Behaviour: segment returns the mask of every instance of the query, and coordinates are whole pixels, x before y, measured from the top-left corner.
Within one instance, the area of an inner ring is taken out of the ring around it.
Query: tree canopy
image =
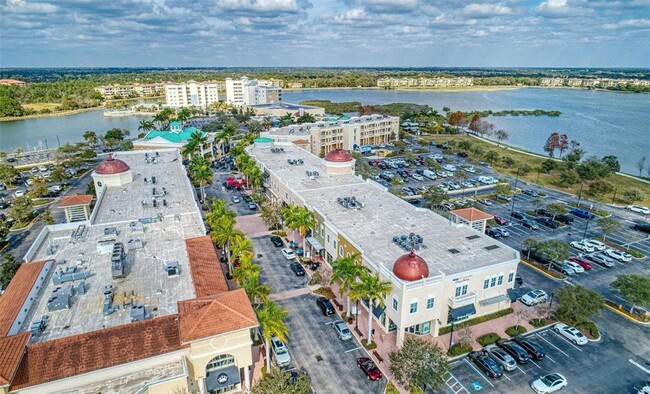
[[[264,374],[262,378],[254,385],[251,391],[252,394],[275,394],[279,393],[286,394],[307,394],[311,393],[311,382],[309,376],[303,373],[297,373],[297,376],[293,377],[292,376],[291,372],[285,371],[274,366],[269,373]]]
[[[425,388],[435,391],[443,385],[446,375],[449,370],[447,359],[443,351],[437,344],[425,339],[414,337],[408,337],[400,349],[389,354],[390,364],[390,371],[398,382],[405,387],[412,391]]]
[[[632,274],[628,275],[618,275],[616,279],[611,283],[611,287],[618,291],[626,300],[632,304],[630,312],[638,305],[646,306],[650,305],[650,277],[636,274]]]
[[[599,293],[580,285],[577,286],[567,285],[559,289],[556,295],[556,299],[560,306],[556,312],[556,316],[573,324],[585,323],[598,316],[604,304],[604,299]]]

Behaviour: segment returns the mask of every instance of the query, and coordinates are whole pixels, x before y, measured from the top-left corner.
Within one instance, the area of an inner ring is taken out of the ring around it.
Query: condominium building
[[[267,193],[273,201],[306,207],[314,214],[315,224],[300,241],[307,257],[322,260],[327,264],[344,257],[358,256],[357,262],[392,285],[392,290],[382,296],[385,307],[376,302],[373,306],[373,319],[386,340],[393,340],[400,347],[406,335],[437,336],[440,328],[460,321],[498,311],[510,307],[519,259],[518,252],[463,223],[454,223],[427,209],[418,208],[393,195],[372,181],[365,181],[354,174],[354,160],[349,152],[342,150],[331,151],[322,159],[289,143],[276,143],[268,138],[260,138],[246,150],[256,161],[266,176]],[[361,307],[368,313],[367,302]]]
[[[271,80],[251,80],[244,76],[240,80],[235,80],[231,78],[226,78],[225,84],[226,88],[226,101],[231,104],[237,106],[243,106],[263,104],[270,104],[282,102],[282,90],[279,85],[279,81]]]
[[[439,77],[437,78],[384,78],[378,79],[377,84],[378,87],[390,88],[407,87],[433,87],[437,88],[448,87],[473,86],[473,78],[462,77],[452,78],[445,78]]]
[[[230,290],[215,248],[205,229],[194,189],[186,175],[178,150],[123,152],[97,165],[92,175],[96,192],[94,208],[88,220],[45,226],[25,256],[25,261],[0,299],[0,393],[224,393],[239,393],[250,390],[253,360],[252,331],[259,325],[244,289]]]
[[[363,145],[381,145],[399,139],[399,117],[383,115],[367,115],[358,117],[345,118],[333,121],[321,121],[313,123],[305,123],[270,129],[270,131],[261,134],[277,142],[291,142],[301,146],[312,154],[321,155],[338,148],[352,150]]]
[[[103,98],[108,99],[119,97],[121,98],[149,96],[153,96],[162,95],[165,90],[165,85],[161,83],[159,84],[144,84],[122,85],[117,84],[115,85],[99,86],[94,89],[101,94]]]
[[[165,84],[164,89],[165,87],[166,106],[177,108],[184,107],[193,106],[201,108],[205,108],[218,101],[219,101],[219,91],[224,89],[225,85],[224,82],[201,82],[189,81],[185,83],[171,84]]]
[[[540,82],[540,86],[549,87],[575,87],[598,88],[609,88],[627,84],[635,86],[650,86],[650,81],[634,79],[611,79],[607,78],[591,79],[567,78],[561,78],[558,77],[554,78],[542,78]]]

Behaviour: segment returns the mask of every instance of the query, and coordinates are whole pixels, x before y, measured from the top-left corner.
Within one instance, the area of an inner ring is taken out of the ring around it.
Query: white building
[[[223,83],[215,82],[201,82],[189,81],[185,83],[171,84],[165,84],[165,94],[167,106],[177,108],[181,107],[194,106],[204,108],[219,100],[219,90],[223,88]]]
[[[278,103],[282,101],[281,90],[276,81],[254,80],[250,80],[245,76],[238,80],[234,80],[228,77],[225,82],[226,88],[226,101],[231,104],[237,106]]]

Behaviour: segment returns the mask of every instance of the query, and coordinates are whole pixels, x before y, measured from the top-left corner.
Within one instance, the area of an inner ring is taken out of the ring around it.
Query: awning
[[[239,368],[235,366],[231,366],[212,371],[209,372],[206,378],[206,387],[208,391],[212,391],[225,387],[240,383],[240,377]]]
[[[314,237],[307,237],[306,240],[312,247],[314,250],[319,251],[324,250],[324,248],[320,241]]]
[[[508,296],[504,295],[505,294],[501,294],[496,296],[492,297],[479,301],[480,305],[485,306],[491,305],[494,304],[508,300]]]
[[[453,321],[456,321],[464,319],[472,315],[476,314],[476,310],[474,304],[470,304],[461,307],[455,308],[450,308],[450,314]]]
[[[378,305],[373,308],[373,314],[378,320],[383,313],[385,309],[385,306]]]
[[[508,288],[510,289],[507,289],[507,293],[509,297],[511,302],[515,302],[518,298],[519,292],[517,289]]]

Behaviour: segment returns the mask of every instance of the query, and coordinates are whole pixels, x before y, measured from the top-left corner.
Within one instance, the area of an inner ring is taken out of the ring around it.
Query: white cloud
[[[50,13],[54,12],[59,8],[55,5],[46,3],[36,2],[28,2],[24,0],[8,0],[6,4],[0,8],[3,13],[21,13],[25,14],[40,13]]]
[[[511,8],[500,4],[483,4],[473,3],[465,6],[462,10],[462,14],[471,17],[488,17],[504,15],[508,15],[512,13]]]
[[[295,0],[219,0],[217,3],[218,7],[225,10],[243,10],[265,12],[295,12],[299,10],[298,5]]]
[[[536,7],[536,11],[540,14],[544,16],[551,17],[563,17],[583,14],[590,13],[591,9],[587,8],[585,4],[580,8],[569,5],[568,0],[546,0],[541,3]]]

